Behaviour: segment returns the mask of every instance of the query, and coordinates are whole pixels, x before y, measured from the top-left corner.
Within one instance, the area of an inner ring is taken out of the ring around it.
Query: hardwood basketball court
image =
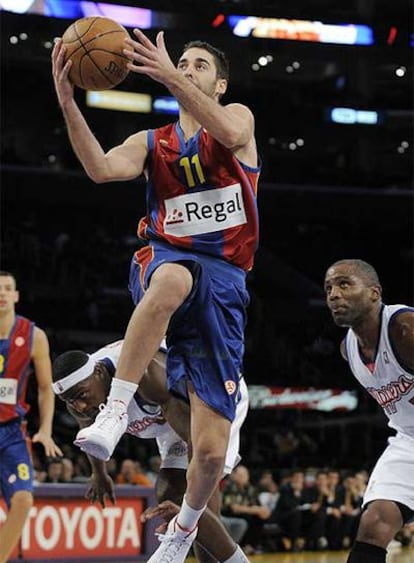
[[[258,555],[249,557],[251,563],[346,563],[347,555],[347,551],[335,552],[331,551],[329,552],[314,552],[292,553],[279,553]],[[390,551],[387,558],[387,563],[414,563],[414,548],[405,548],[401,549],[397,548]],[[195,559],[191,558],[187,563],[195,563]]]

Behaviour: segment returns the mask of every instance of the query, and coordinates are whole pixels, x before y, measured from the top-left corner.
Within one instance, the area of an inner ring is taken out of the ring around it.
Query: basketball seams
[[[81,44],[69,54],[71,56],[75,54],[82,49],[87,53],[86,47],[92,42],[102,37],[112,33],[119,33],[123,30],[111,30],[106,32],[101,33],[85,41],[82,41],[82,36],[75,37],[77,38],[72,41],[65,41],[66,45],[70,45],[72,43],[78,42]],[[112,51],[106,51],[122,57],[129,60],[125,55]],[[102,48],[98,48],[96,49],[102,50]]]
[[[91,18],[91,22],[85,31],[84,30],[81,36],[78,27],[81,21],[85,24],[85,20],[78,20],[74,22],[73,27],[74,32],[77,37],[72,41],[66,41],[66,44],[69,45],[72,43],[79,42],[79,47],[73,50],[70,55],[69,58],[76,54],[79,50],[83,49],[87,55],[87,50],[85,49],[85,45],[81,38],[88,34],[93,25],[98,18],[96,16],[95,18]],[[95,36],[90,40],[94,40],[96,36]],[[81,78],[82,83],[83,85],[83,81]]]
[[[109,89],[120,83],[119,78],[129,73],[125,62],[129,62],[129,58],[122,51],[123,46],[122,39],[129,36],[125,28],[113,20],[97,16],[78,20],[72,24],[72,32],[67,29],[64,35],[69,35],[69,40],[63,38],[68,50],[67,58],[73,58],[75,66],[73,68],[75,84],[85,89]]]
[[[91,18],[91,20],[90,24],[87,28],[82,34],[81,36],[79,33],[78,26],[79,26],[81,21],[82,21],[84,24],[86,20],[84,19],[82,20],[78,20],[74,22],[74,30],[77,36],[77,39],[80,40],[81,38],[82,37],[89,32],[91,28],[94,24],[99,18],[97,17],[93,18]]]

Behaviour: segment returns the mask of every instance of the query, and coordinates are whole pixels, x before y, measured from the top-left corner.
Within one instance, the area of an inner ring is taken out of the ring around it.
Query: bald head
[[[327,304],[337,325],[347,327],[354,327],[361,324],[365,319],[375,316],[379,312],[381,305],[382,290],[376,270],[368,263],[359,259],[345,259],[336,262],[329,267],[325,276],[325,288]]]
[[[353,273],[359,278],[364,281],[367,286],[371,286],[373,285],[381,287],[378,275],[374,267],[370,264],[360,259],[344,259],[337,261],[328,268],[328,271],[339,266],[344,266],[349,273]]]

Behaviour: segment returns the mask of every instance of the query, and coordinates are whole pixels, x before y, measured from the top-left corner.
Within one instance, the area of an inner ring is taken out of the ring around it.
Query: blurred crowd
[[[230,475],[223,479],[220,486],[222,495],[222,521],[235,541],[239,543],[248,555],[278,551],[290,552],[336,550],[348,549],[354,540],[361,514],[362,501],[369,477],[367,470],[351,471],[329,467],[325,468],[316,467],[296,468],[290,470],[262,469],[251,472],[246,465],[239,464]],[[85,454],[68,445],[63,445],[65,457],[42,461],[34,451],[34,462],[36,486],[45,483],[88,483],[90,476],[90,466]],[[116,485],[137,485],[154,488],[161,461],[159,455],[153,454],[144,463],[127,457],[123,459],[112,458],[107,465],[108,472]],[[392,543],[402,547],[414,545],[414,524],[405,526]]]

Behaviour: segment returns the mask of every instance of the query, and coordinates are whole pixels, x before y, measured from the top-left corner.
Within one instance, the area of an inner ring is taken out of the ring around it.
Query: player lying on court
[[[186,488],[186,471],[188,464],[188,448],[190,420],[190,411],[187,404],[171,395],[167,390],[165,365],[166,353],[162,347],[156,354],[151,362],[138,390],[128,408],[128,421],[127,434],[146,439],[156,438],[162,462],[156,485],[156,493],[159,503],[167,499],[180,505]],[[81,351],[68,351],[57,357],[53,364],[53,390],[66,404],[68,410],[74,417],[81,428],[89,426],[99,412],[99,408],[106,400],[122,347],[123,340],[105,347],[90,355]],[[195,546],[198,560],[203,563],[216,560],[227,563],[242,563],[248,560],[240,548],[234,543],[219,520],[213,513],[219,514],[220,509],[219,492],[217,491],[209,505],[211,509],[202,515],[197,541],[214,559]],[[104,507],[106,498],[115,503],[113,482],[107,472],[105,462],[98,458],[102,452],[96,451],[96,457],[88,455],[92,468],[92,474],[87,496],[92,502],[99,501]],[[240,399],[238,404],[236,418],[232,425],[224,472],[228,475],[239,460],[239,431],[248,411],[248,392],[243,377],[240,382]],[[82,439],[78,436],[74,443],[82,449]]]

